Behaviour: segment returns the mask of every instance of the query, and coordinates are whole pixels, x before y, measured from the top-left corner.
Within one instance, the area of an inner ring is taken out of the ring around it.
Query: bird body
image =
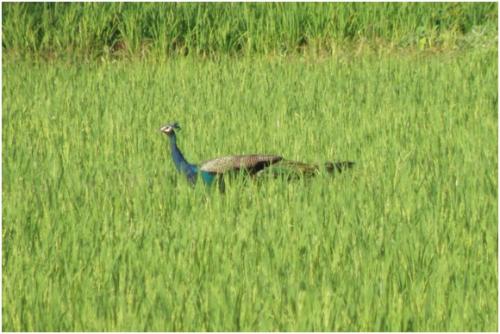
[[[180,129],[178,123],[174,123],[163,126],[160,130],[168,136],[169,140],[172,158],[177,170],[186,176],[188,180],[191,184],[195,184],[199,175],[204,183],[210,185],[219,177],[228,173],[243,171],[251,175],[256,175],[264,172],[269,169],[273,175],[277,176],[283,173],[291,172],[309,176],[316,174],[320,170],[320,166],[297,161],[287,160],[278,155],[253,154],[241,155],[224,156],[205,161],[197,165],[192,164],[187,161],[178,147],[176,138],[175,129]],[[331,173],[340,172],[344,169],[353,167],[354,162],[346,161],[344,162],[327,162],[324,166],[325,170]]]
[[[237,155],[220,157],[203,162],[199,165],[200,170],[220,174],[233,170],[245,170],[252,173],[256,173],[266,167],[283,159],[282,157],[275,155],[250,154],[248,155]]]

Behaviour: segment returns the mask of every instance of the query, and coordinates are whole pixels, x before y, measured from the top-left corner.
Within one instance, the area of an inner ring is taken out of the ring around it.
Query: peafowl
[[[234,172],[243,171],[251,175],[258,175],[269,170],[273,176],[280,175],[284,173],[292,173],[298,175],[312,176],[320,170],[320,166],[291,160],[286,160],[282,157],[278,155],[260,154],[236,155],[221,157],[205,161],[197,165],[192,164],[187,161],[180,150],[177,145],[175,130],[180,130],[179,124],[176,122],[162,126],[159,130],[167,135],[170,143],[171,153],[176,169],[187,177],[187,179],[193,186],[196,182],[198,177],[201,177],[204,183],[210,185],[217,179],[222,182],[222,175]],[[328,173],[340,172],[345,169],[350,168],[355,164],[351,161],[344,161],[340,162],[326,162],[323,166]]]

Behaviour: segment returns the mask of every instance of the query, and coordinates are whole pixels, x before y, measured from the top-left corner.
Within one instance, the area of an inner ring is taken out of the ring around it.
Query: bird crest
[[[174,132],[174,130],[179,130],[181,129],[178,123],[179,122],[175,122],[164,125],[160,129],[160,131],[166,133],[166,134],[170,134]]]

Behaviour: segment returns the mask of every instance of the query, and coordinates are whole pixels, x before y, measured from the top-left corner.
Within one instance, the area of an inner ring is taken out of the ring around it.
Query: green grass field
[[[490,331],[498,331],[497,223],[498,53],[496,41],[487,41],[477,29],[460,39],[470,41],[467,47],[436,50],[412,48],[382,52],[366,50],[358,43],[341,54],[319,55],[260,53],[237,56],[220,54],[213,59],[196,56],[164,58],[121,59],[107,58],[96,61],[22,59],[9,55],[3,59],[2,116],[2,243],[2,330],[7,331]],[[264,179],[253,183],[240,176],[228,183],[225,193],[199,185],[192,189],[174,169],[165,137],[157,129],[172,120],[180,121],[179,144],[189,161],[196,162],[221,155],[243,153],[278,153],[288,158],[307,161],[355,160],[355,169],[337,176],[322,175],[305,180]]]

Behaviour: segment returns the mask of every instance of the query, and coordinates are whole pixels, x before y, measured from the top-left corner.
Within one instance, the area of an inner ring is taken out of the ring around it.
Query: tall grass
[[[198,61],[183,57],[165,63],[125,62],[74,65],[9,62],[3,66],[3,197],[3,331],[221,330],[376,331],[498,331],[497,278],[497,135],[497,50],[478,49],[464,53],[383,57],[331,58],[319,62],[278,58],[269,61],[251,58]],[[193,162],[228,153],[268,152],[308,161],[355,159],[356,169],[333,178],[325,175],[289,183],[280,179],[255,183],[237,179],[228,185],[225,194],[199,186],[193,189],[175,171],[159,126],[168,121],[180,120],[179,143],[187,158]],[[49,10],[71,10],[81,6],[48,6]],[[180,6],[187,14],[205,6]],[[130,8],[91,4],[93,8]]]
[[[66,57],[99,57],[113,55],[143,55],[149,53],[160,55],[187,54],[207,55],[218,54],[241,54],[296,53],[308,49],[330,53],[338,46],[351,42],[367,41],[402,47],[410,46],[423,48],[436,47],[452,48],[460,46],[461,37],[478,27],[485,27],[491,39],[497,36],[497,3],[408,3],[404,4],[388,3],[293,3],[279,4],[275,3],[197,4],[154,3],[150,4],[116,3],[3,3],[3,52],[27,55],[39,54]]]

